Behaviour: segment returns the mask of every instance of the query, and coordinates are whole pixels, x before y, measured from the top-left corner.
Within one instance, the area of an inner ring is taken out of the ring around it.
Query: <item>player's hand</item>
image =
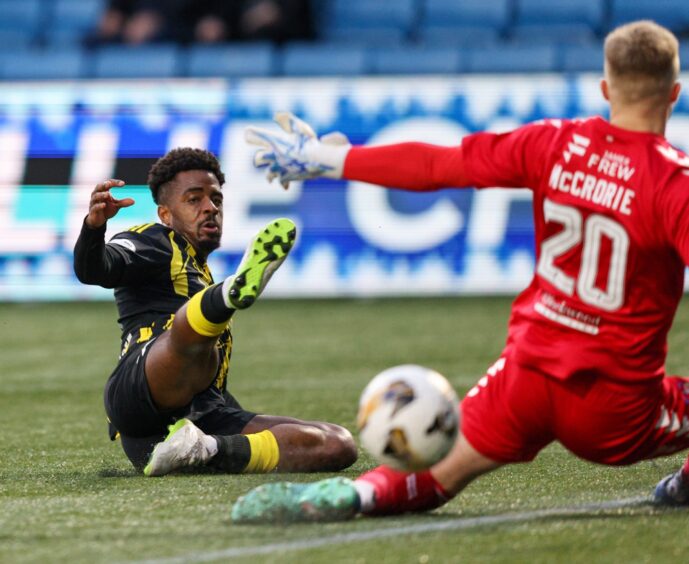
[[[136,202],[131,198],[115,199],[110,192],[111,188],[124,186],[126,184],[121,180],[111,179],[97,185],[91,194],[89,209],[85,222],[90,228],[98,228],[104,225],[108,220],[116,215],[120,209],[131,206]]]
[[[277,112],[274,119],[282,130],[274,132],[255,127],[248,127],[244,133],[247,143],[259,147],[254,156],[254,165],[258,168],[266,168],[268,181],[277,178],[286,190],[290,181],[299,181],[318,177],[341,178],[343,170],[345,157],[351,146],[348,140],[342,133],[336,132],[325,135],[319,139],[313,130],[307,123],[288,112]]]

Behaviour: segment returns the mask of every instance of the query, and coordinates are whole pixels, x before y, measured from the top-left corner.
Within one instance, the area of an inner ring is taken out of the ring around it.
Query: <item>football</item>
[[[364,390],[360,398],[357,422],[361,444],[379,462],[399,470],[414,471],[427,468],[442,459],[452,447],[455,441],[459,424],[458,398],[448,381],[439,373],[431,369],[416,365],[400,365],[385,370],[374,377]]]

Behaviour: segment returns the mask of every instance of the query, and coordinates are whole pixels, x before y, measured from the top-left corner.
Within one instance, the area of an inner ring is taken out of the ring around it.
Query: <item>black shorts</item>
[[[119,362],[106,384],[104,392],[105,409],[110,423],[110,434],[113,439],[118,432],[122,442],[123,449],[136,468],[142,467],[146,462],[155,444],[163,440],[167,433],[167,427],[182,418],[189,418],[206,434],[229,435],[240,433],[257,414],[244,410],[236,399],[227,392],[222,393],[213,387],[199,394],[188,406],[170,411],[164,411],[157,408],[152,399],[145,372],[145,359],[155,339],[145,343],[132,345],[126,354]]]

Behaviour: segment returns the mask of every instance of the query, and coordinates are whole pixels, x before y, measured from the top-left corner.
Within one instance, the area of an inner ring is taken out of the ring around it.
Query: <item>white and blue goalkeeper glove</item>
[[[288,112],[277,112],[274,119],[283,131],[272,132],[261,128],[248,127],[245,132],[245,138],[248,143],[259,147],[254,156],[254,165],[258,168],[266,168],[269,182],[276,177],[286,190],[290,182],[322,177],[338,179],[342,177],[345,158],[351,146],[347,138],[340,132],[329,133],[319,139],[313,130],[307,123]]]

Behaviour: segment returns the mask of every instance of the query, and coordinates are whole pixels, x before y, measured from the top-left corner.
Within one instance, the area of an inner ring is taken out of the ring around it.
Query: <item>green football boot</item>
[[[341,521],[353,518],[358,511],[359,498],[352,481],[346,478],[338,477],[307,484],[282,482],[264,484],[255,488],[237,500],[232,509],[231,516],[234,523],[283,523]]]
[[[251,306],[263,291],[273,274],[280,266],[292,248],[296,239],[296,225],[289,219],[281,218],[272,221],[256,235],[247,248],[240,264],[235,274],[227,279],[223,289],[227,291],[226,297],[227,305],[236,309],[245,309]]]

